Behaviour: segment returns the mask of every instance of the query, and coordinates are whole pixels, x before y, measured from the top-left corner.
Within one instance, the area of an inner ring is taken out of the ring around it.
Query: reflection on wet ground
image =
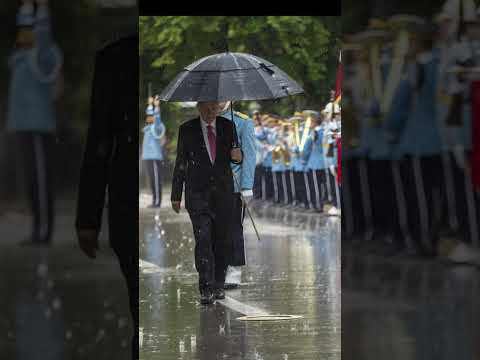
[[[340,359],[340,228],[339,219],[321,217],[316,214],[293,214],[290,210],[255,206],[253,212],[262,239],[259,243],[249,220],[245,219],[247,265],[242,275],[243,286],[236,290],[228,291],[227,295],[231,300],[208,307],[201,306],[198,301],[197,274],[193,264],[193,251],[194,243],[191,226],[187,214],[176,215],[168,207],[157,210],[140,208],[140,332],[141,344],[140,359],[145,360],[193,359],[204,360],[227,359],[235,360],[246,359],[278,359],[327,360]],[[253,310],[276,314],[302,315],[302,319],[270,322],[245,322],[236,319]]]
[[[0,218],[0,307],[2,311],[0,318],[0,358],[11,360],[74,360],[79,359],[124,360],[131,358],[130,344],[132,331],[129,312],[127,291],[115,256],[108,248],[105,233],[101,238],[101,253],[96,260],[88,260],[79,250],[74,236],[73,215],[62,215],[57,218],[57,228],[51,249],[21,247],[17,245],[28,233],[29,218],[20,213],[6,212]],[[74,204],[69,204],[61,213],[66,214],[69,209],[75,209]]]
[[[360,360],[395,359],[470,360],[480,358],[479,330],[480,326],[480,278],[478,268],[467,266],[453,266],[430,260],[419,260],[355,255],[351,248],[345,245],[342,249],[342,358]]]

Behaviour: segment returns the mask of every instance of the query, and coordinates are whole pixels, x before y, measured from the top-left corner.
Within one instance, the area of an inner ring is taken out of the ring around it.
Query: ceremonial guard
[[[272,152],[272,172],[274,191],[274,203],[277,204],[285,203],[286,201],[285,197],[286,193],[285,178],[287,149],[286,146],[286,142],[284,134],[283,126],[280,120],[277,118],[277,123],[272,136],[273,147]]]
[[[241,266],[246,265],[246,257],[243,230],[243,222],[245,215],[245,206],[253,197],[253,190],[256,161],[256,155],[257,149],[254,124],[252,120],[244,114],[235,111],[233,114],[233,121],[235,125],[239,144],[243,155],[243,160],[241,164],[231,164],[232,171],[234,178],[234,199],[231,228],[232,246],[232,255],[228,265],[224,288],[227,289],[236,288],[241,282]],[[230,102],[221,103],[222,112],[218,115],[232,121],[232,117],[230,107]]]
[[[365,72],[361,71],[362,63],[362,57],[366,52],[365,48],[360,45],[355,39],[354,35],[348,35],[346,39],[344,46],[342,46],[342,54],[345,72],[342,93],[342,119],[345,132],[342,138],[342,162],[343,166],[342,181],[342,187],[344,206],[342,225],[342,234],[350,241],[359,236],[361,232],[361,207],[360,192],[358,189],[358,177],[356,173],[358,158],[357,154],[360,142],[360,122],[363,104],[363,92],[366,82],[362,81],[361,77]]]
[[[303,150],[302,141],[304,130],[304,118],[300,112],[296,112],[293,117],[290,118],[289,121],[293,129],[289,138],[289,145],[291,162],[290,177],[292,200],[292,205],[297,206],[301,205],[305,207],[309,205],[306,198],[306,190],[304,178],[305,165],[302,160],[301,153]]]
[[[479,245],[478,209],[478,197],[475,193],[469,172],[468,158],[472,150],[472,117],[479,112],[476,103],[478,95],[478,84],[479,74],[478,67],[480,56],[480,26],[474,13],[465,15],[465,32],[459,33],[460,41],[452,43],[450,53],[455,55],[449,57],[450,61],[446,64],[444,72],[446,78],[451,80],[443,90],[444,110],[443,114],[444,137],[446,141],[445,150],[449,152],[450,170],[453,174],[454,193],[450,195],[453,199],[454,220],[458,227],[459,232],[463,241],[470,244]],[[452,209],[451,203],[448,209]]]
[[[23,1],[17,16],[17,36],[14,50],[9,60],[11,74],[8,94],[7,131],[15,135],[18,142],[18,149],[22,153],[23,165],[33,219],[33,225],[31,237],[25,240],[24,245],[46,245],[50,243],[53,232],[54,220],[54,202],[52,186],[52,178],[53,174],[52,161],[54,154],[54,135],[56,131],[55,106],[54,106],[56,86],[63,62],[62,54],[52,37],[50,12],[47,0],[37,0],[36,13],[33,1]]]
[[[435,217],[435,210],[442,199],[438,198],[442,188],[441,180],[443,175],[441,158],[442,144],[436,104],[439,59],[432,50],[433,40],[432,28],[427,24],[420,24],[416,23],[409,42],[409,51],[410,63],[408,64],[407,77],[400,82],[392,105],[397,111],[390,111],[387,128],[395,144],[394,156],[402,159],[401,170],[401,177],[404,187],[404,195],[408,209],[408,224],[414,243],[409,245],[409,252],[426,255],[435,255],[438,238],[438,224]]]
[[[264,175],[264,169],[262,164],[264,160],[266,154],[262,146],[262,141],[259,139],[264,138],[264,129],[262,123],[262,117],[258,109],[251,112],[251,116],[254,123],[255,140],[256,144],[257,151],[256,158],[256,166],[254,179],[253,194],[254,199],[262,199],[262,191],[266,191],[262,187],[262,179]]]
[[[269,116],[267,116],[261,121],[263,122],[262,131],[257,137],[262,143],[261,150],[264,153],[262,165],[264,170],[263,172],[262,185],[262,190],[265,189],[263,193],[263,200],[273,200],[275,196],[274,195],[274,187],[272,169],[273,164],[272,159],[272,151],[274,147],[276,119]]]
[[[322,125],[322,119],[320,114],[312,116],[311,129],[311,133],[305,145],[303,155],[303,159],[306,163],[306,168],[308,172],[309,181],[307,186],[314,191],[311,194],[312,209],[316,212],[323,212],[323,207],[325,198],[326,186],[326,172],[328,171],[324,153],[324,137],[325,129]]]
[[[326,198],[326,202],[331,203],[333,207],[338,207],[335,189],[335,176],[336,154],[335,143],[336,145],[336,139],[340,132],[340,130],[336,115],[332,117],[324,113],[323,112],[325,120],[323,125],[324,131],[323,142],[324,140],[324,158],[325,164]]]
[[[166,129],[161,119],[160,102],[159,98],[149,98],[149,104],[146,110],[146,124],[143,129],[144,136],[143,140],[142,159],[146,165],[147,170],[150,181],[152,196],[152,204],[148,207],[153,208],[159,208],[161,205],[162,192],[161,177],[161,163],[164,159],[162,147],[164,145]]]

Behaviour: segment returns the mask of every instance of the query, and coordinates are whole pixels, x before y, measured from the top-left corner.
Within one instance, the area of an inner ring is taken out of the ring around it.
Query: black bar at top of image
[[[341,0],[334,0],[323,2],[320,5],[313,2],[297,2],[276,1],[251,3],[245,2],[241,3],[229,2],[229,1],[220,3],[214,2],[193,2],[189,3],[171,2],[163,2],[152,0],[138,0],[140,15],[148,15],[152,16],[159,15],[200,15],[204,16],[225,15],[245,16],[264,15],[310,15],[314,14],[322,16],[341,16]]]

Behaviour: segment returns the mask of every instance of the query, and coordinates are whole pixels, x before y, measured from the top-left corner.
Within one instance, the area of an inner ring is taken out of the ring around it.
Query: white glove
[[[253,191],[251,190],[242,190],[242,196],[243,200],[247,205],[253,198]]]

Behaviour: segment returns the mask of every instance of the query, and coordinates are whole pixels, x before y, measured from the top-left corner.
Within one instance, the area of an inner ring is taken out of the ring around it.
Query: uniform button
[[[130,136],[128,136],[128,142],[131,143],[132,141],[132,137]]]

